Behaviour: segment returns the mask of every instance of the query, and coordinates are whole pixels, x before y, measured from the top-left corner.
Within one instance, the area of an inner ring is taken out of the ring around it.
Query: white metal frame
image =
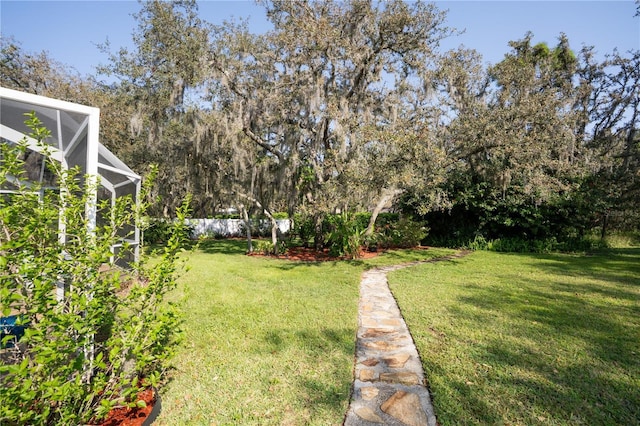
[[[100,175],[100,185],[111,193],[111,203],[114,204],[117,197],[117,190],[127,185],[134,185],[137,203],[140,191],[141,178],[99,142],[99,124],[100,110],[97,108],[0,87],[0,138],[14,144],[26,138],[29,149],[42,154],[42,149],[37,145],[36,141],[26,135],[23,124],[24,118],[20,121],[18,116],[33,110],[39,118],[48,123],[48,128],[52,132],[50,156],[61,164],[65,170],[77,165],[72,163],[71,154],[80,144],[85,143],[86,154],[84,171],[89,178],[96,180]],[[97,190],[94,185],[90,185],[93,191],[86,206],[86,215],[90,230],[96,227]],[[133,237],[126,240],[134,249],[135,260],[139,255],[140,233],[136,226]],[[60,229],[60,239],[64,242],[64,229]],[[111,248],[113,252],[123,244],[118,244]]]

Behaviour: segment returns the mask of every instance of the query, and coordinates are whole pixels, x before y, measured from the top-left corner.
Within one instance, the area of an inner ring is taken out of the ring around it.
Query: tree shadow
[[[536,261],[524,261],[524,263],[536,268],[542,268],[546,271],[562,276],[578,277],[584,276],[608,282],[612,282],[633,288],[640,288],[640,248],[629,248],[625,249],[610,249],[582,256],[562,255],[552,254],[536,255]],[[519,254],[508,254],[508,256],[518,256],[524,259],[533,255]]]
[[[450,424],[461,425],[495,425],[504,424],[504,419],[488,403],[482,396],[479,396],[472,383],[468,380],[452,379],[446,376],[450,375],[437,363],[423,358],[423,364],[426,366],[425,371],[429,371],[431,377],[447,377],[446,384],[441,385],[441,389],[448,395],[445,399],[454,399],[460,404],[456,407],[449,407],[450,412],[448,416],[456,419]],[[434,393],[430,390],[437,416],[442,415],[438,408],[442,408],[438,393]],[[431,387],[430,383],[426,384]]]
[[[500,330],[500,335],[482,335],[470,343],[469,355],[476,365],[488,365],[513,373],[492,378],[498,386],[517,389],[519,401],[526,407],[525,413],[543,412],[553,417],[550,421],[591,424],[640,424],[640,389],[637,379],[640,374],[640,293],[640,249],[630,249],[604,255],[581,257],[558,255],[535,256],[535,260],[528,261],[532,255],[519,255],[523,262],[546,273],[551,272],[559,279],[547,282],[548,274],[529,278],[517,277],[518,286],[466,285],[465,295],[457,298],[458,304],[449,308],[455,321],[464,321],[481,327],[496,321],[504,321],[505,314],[512,322]],[[471,405],[482,422],[495,423],[498,415],[485,403],[474,401]],[[564,280],[563,277],[592,277],[590,282]],[[449,387],[464,392],[464,384],[452,382]],[[524,422],[545,423],[534,416]],[[430,363],[428,369],[438,368]],[[604,281],[601,287],[595,281]]]
[[[280,329],[272,329],[266,332],[263,337],[263,341],[267,344],[264,350],[268,352],[279,352],[285,350],[291,346],[301,343],[306,354],[310,354],[314,357],[321,357],[328,352],[337,351],[351,355],[355,353],[355,337],[354,329],[344,328],[340,329],[330,328],[297,330],[293,329],[282,328]]]
[[[637,424],[640,419],[640,392],[631,378],[603,371],[596,364],[584,363],[571,363],[567,365],[548,363],[554,358],[542,356],[539,352],[510,344],[506,346],[502,340],[495,340],[483,347],[477,358],[480,363],[511,366],[513,373],[493,379],[496,385],[517,389],[518,404],[521,404],[525,423],[578,424]],[[535,413],[545,413],[543,419],[537,418]]]
[[[208,239],[206,240],[202,240],[198,242],[193,242],[193,245],[198,244],[198,249],[203,252],[209,254],[242,254],[246,253],[246,240],[236,239]]]
[[[346,369],[338,365],[328,365],[326,360],[330,353],[339,353],[341,358],[346,354],[350,360],[355,352],[355,336],[354,329],[344,328],[329,328],[297,330],[293,329],[282,328],[270,330],[263,335],[263,342],[267,344],[261,350],[270,353],[285,351],[293,348],[302,352],[306,363],[325,365],[325,370],[319,372],[314,369],[308,370],[297,370],[293,382],[296,388],[296,392],[307,409],[311,418],[315,417],[314,413],[327,412],[343,413],[348,405],[352,381],[351,365]]]
[[[312,261],[293,260],[285,259],[275,259],[271,259],[273,263],[269,266],[285,271],[288,271],[296,269],[311,269],[321,267],[319,266],[329,265],[333,267],[337,266],[341,263],[348,262],[346,261],[334,260]]]

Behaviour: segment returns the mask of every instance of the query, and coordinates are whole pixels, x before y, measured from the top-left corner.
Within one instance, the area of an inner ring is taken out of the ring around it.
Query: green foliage
[[[313,218],[309,216],[300,214],[295,214],[294,219],[293,228],[291,232],[291,238],[298,238],[303,246],[307,246],[314,236],[314,227]]]
[[[176,220],[170,220],[162,218],[152,218],[144,232],[144,242],[148,244],[164,244],[170,239],[177,225]],[[190,224],[186,223],[178,227],[180,235],[179,236],[180,240],[184,245],[192,239],[194,227]]]
[[[0,260],[0,315],[18,314],[21,324],[28,325],[18,345],[3,350],[3,362],[0,366],[0,424],[45,424],[68,425],[84,424],[105,415],[112,406],[137,406],[136,394],[140,388],[160,383],[176,345],[179,329],[179,311],[177,305],[165,301],[165,295],[176,286],[177,262],[184,230],[178,221],[172,230],[165,246],[151,265],[144,257],[127,272],[113,266],[116,261],[126,259],[135,248],[125,244],[115,255],[110,248],[123,240],[117,233],[126,225],[140,221],[148,205],[136,202],[130,197],[118,198],[113,207],[109,201],[97,204],[99,215],[111,219],[90,229],[84,212],[98,183],[90,176],[82,183],[77,170],[63,170],[58,162],[47,160],[48,166],[57,177],[59,191],[25,183],[24,161],[26,144],[15,146],[1,143],[0,187],[9,187],[8,177],[13,176],[14,193],[0,197]],[[25,122],[32,130],[31,135],[45,151],[48,146],[42,142],[49,134],[34,114]],[[177,213],[179,219],[184,219],[188,206],[184,203]],[[63,227],[65,237],[64,242],[58,235]],[[64,289],[64,296],[60,298],[57,291]],[[143,193],[150,189],[147,181]]]
[[[331,229],[328,235],[329,253],[333,256],[345,256],[351,259],[356,259],[360,254],[361,246],[363,241],[364,229],[359,226],[358,222],[352,214],[346,212],[338,215],[332,215],[327,218]]]
[[[261,253],[265,255],[272,255],[276,253],[275,248],[272,241],[268,240],[256,240],[255,243],[255,251]],[[277,253],[281,254],[286,252],[287,248],[287,245],[285,241],[279,240],[277,243],[278,248]]]
[[[241,219],[240,215],[237,213],[224,213],[222,214],[217,214],[210,216],[209,217],[209,218],[214,219]]]
[[[423,222],[418,222],[408,217],[403,217],[394,222],[388,222],[381,226],[376,228],[377,244],[383,248],[407,248],[419,246],[428,234],[428,229]]]
[[[378,216],[374,233],[366,236],[363,231],[367,228],[371,215],[367,212],[354,213],[356,214],[347,213],[327,215],[322,226],[330,253],[335,256],[345,256],[353,258],[358,256],[362,245],[372,251],[378,248],[407,248],[419,246],[428,233],[428,229],[423,222],[414,221],[411,217],[401,217],[396,213],[382,213]],[[303,244],[308,243],[314,236],[313,218],[296,215],[294,222],[294,230],[293,235],[298,237]]]
[[[433,403],[440,425],[488,425],[509,424],[532,425],[637,425],[639,417],[638,404],[629,401],[640,401],[638,349],[640,298],[638,283],[640,276],[640,248],[609,250],[588,256],[560,254],[509,254],[477,252],[456,261],[426,264],[388,274],[389,282],[417,346],[433,397]]]
[[[640,246],[640,231],[632,231],[628,232],[615,232],[610,234],[605,238],[606,244],[610,247],[623,248],[636,247]],[[591,238],[596,238],[598,237],[592,234]]]
[[[519,238],[502,238],[487,240],[483,235],[476,235],[474,239],[466,243],[462,242],[455,246],[475,250],[479,250],[499,252],[528,253],[576,252],[574,253],[589,252],[609,247],[608,243],[597,238],[592,237],[570,238],[559,241],[553,237],[544,239],[530,240]]]
[[[501,240],[496,245],[500,251],[527,251],[580,250],[584,243],[578,243],[593,225],[597,216],[594,211],[596,202],[579,191],[572,191],[548,197],[545,201],[529,196],[516,188],[510,188],[503,194],[498,192],[486,182],[465,185],[462,181],[458,181],[458,185],[451,188],[459,194],[450,210],[431,212],[424,217],[432,230],[427,239],[427,244],[450,247],[485,247],[484,241]]]

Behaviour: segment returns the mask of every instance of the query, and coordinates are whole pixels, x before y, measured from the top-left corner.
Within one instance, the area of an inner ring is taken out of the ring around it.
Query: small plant
[[[265,255],[272,255],[276,253],[272,241],[266,240],[256,240],[255,252],[256,251]],[[287,248],[288,248],[286,242],[279,240],[277,244],[278,246],[278,253],[282,254],[286,252]]]
[[[296,214],[294,218],[294,226],[292,230],[292,238],[299,237],[300,242],[304,247],[308,247],[310,241],[313,239],[315,230],[314,229],[314,225],[312,217],[301,215],[303,214]]]
[[[330,216],[331,231],[328,236],[329,252],[331,256],[345,256],[351,259],[355,259],[360,256],[361,248],[363,242],[364,230],[358,227],[358,223],[353,216],[347,213],[343,213],[339,215]]]
[[[255,251],[259,253],[261,253],[265,255],[270,255],[274,253],[274,247],[272,242],[271,241],[263,240],[259,240],[255,242]]]
[[[476,235],[473,240],[467,245],[467,249],[468,248],[475,251],[480,250],[486,250],[489,248],[490,242],[486,240],[484,236],[480,235]]]
[[[174,230],[174,221],[172,220],[161,218],[151,218],[149,221],[144,232],[144,241],[148,244],[162,244],[167,242],[171,237]],[[180,240],[185,244],[191,240],[194,233],[194,229],[193,225],[186,224],[180,227]]]
[[[96,205],[99,216],[109,219],[93,228],[88,226],[85,210],[98,183],[90,176],[81,183],[77,170],[66,170],[45,154],[47,165],[57,178],[58,191],[42,188],[36,183],[27,183],[24,160],[27,150],[25,142],[17,145],[1,144],[0,187],[13,189],[11,193],[0,196],[0,316],[17,315],[19,324],[25,326],[20,343],[6,349],[0,367],[0,424],[39,424],[78,425],[101,419],[115,406],[134,406],[142,404],[135,398],[141,388],[159,385],[178,341],[180,315],[176,305],[165,300],[165,295],[175,287],[179,255],[186,230],[184,222],[188,209],[187,202],[177,212],[178,218],[167,231],[166,243],[151,265],[144,256],[127,271],[118,269],[110,259],[123,259],[134,249],[126,244],[116,253],[112,253],[112,245],[123,242],[119,231],[126,225],[142,222],[148,203],[135,203],[131,197],[118,198],[114,206],[108,201]],[[32,130],[31,135],[45,152],[49,148],[43,141],[50,135],[33,113],[25,122]],[[147,181],[142,192],[147,194],[151,183]],[[60,238],[61,228],[65,239]]]
[[[428,228],[421,222],[417,222],[408,217],[404,217],[396,221],[386,221],[377,228],[377,236],[378,244],[384,248],[407,248],[419,246],[428,233]]]

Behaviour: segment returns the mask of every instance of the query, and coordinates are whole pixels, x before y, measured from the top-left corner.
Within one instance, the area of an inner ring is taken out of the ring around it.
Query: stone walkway
[[[436,420],[420,359],[415,345],[388,285],[386,274],[391,271],[422,263],[454,258],[467,254],[463,252],[449,257],[388,267],[374,269],[363,273],[360,286],[359,315],[359,324],[356,347],[355,374],[351,402],[344,422],[345,426],[389,425],[410,426],[437,426]]]

